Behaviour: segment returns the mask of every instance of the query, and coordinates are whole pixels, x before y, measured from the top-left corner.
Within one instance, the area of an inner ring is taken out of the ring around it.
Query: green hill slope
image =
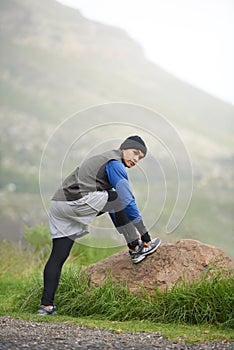
[[[17,207],[12,209],[12,202],[7,204],[3,199],[1,207],[2,222],[22,220],[31,224],[33,215],[28,199],[24,200],[20,197],[33,193],[38,194],[38,172],[42,151],[49,136],[60,122],[81,109],[108,102],[123,102],[142,105],[159,112],[177,127],[191,155],[195,174],[195,190],[191,208],[188,214],[189,221],[184,231],[195,231],[194,235],[203,233],[208,221],[217,238],[222,227],[231,236],[232,217],[231,212],[232,200],[230,194],[232,188],[234,107],[205,93],[178,79],[145,59],[143,49],[122,30],[88,20],[77,11],[61,5],[53,0],[1,0],[0,5],[0,31],[1,49],[0,62],[1,66],[0,95],[1,102],[0,111],[1,132],[0,167],[0,188],[3,196],[9,189],[8,183],[16,184],[17,199],[11,199],[15,203],[19,200]],[[35,212],[35,221],[39,220],[37,206]],[[48,182],[52,181],[53,174],[48,173]],[[1,236],[6,237],[7,223]],[[59,141],[55,153],[59,157]],[[88,141],[82,147],[89,149]]]

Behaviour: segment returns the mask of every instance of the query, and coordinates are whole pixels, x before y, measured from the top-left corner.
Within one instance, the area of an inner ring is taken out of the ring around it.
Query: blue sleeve
[[[125,208],[126,213],[130,221],[137,223],[141,221],[142,219],[133,194],[130,185],[127,174],[126,169],[123,163],[117,160],[112,160],[106,164],[106,174],[111,185],[118,193],[119,197]]]

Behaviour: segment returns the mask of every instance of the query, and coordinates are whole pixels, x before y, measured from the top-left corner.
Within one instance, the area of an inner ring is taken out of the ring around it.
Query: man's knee
[[[119,197],[117,191],[109,190],[108,193],[108,202],[112,202],[119,199]]]

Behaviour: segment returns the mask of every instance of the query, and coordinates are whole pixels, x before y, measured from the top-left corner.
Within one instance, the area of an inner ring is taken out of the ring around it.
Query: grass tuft
[[[156,290],[153,296],[148,294],[143,287],[141,293],[130,293],[126,283],[114,284],[109,276],[103,285],[97,287],[89,285],[89,277],[83,272],[70,265],[64,269],[56,296],[56,303],[58,306],[59,314],[75,317],[80,317],[93,316],[112,321],[147,320],[154,322],[173,323],[180,323],[194,325],[202,324],[221,325],[226,328],[234,328],[234,282],[232,276],[223,276],[219,274],[208,280],[203,278],[196,282],[190,283],[185,282],[181,285],[176,285],[172,290],[165,292],[161,292]],[[22,291],[14,300],[15,310],[19,310],[22,312],[35,312],[39,303],[42,291],[42,279],[40,275],[36,275],[32,278],[29,278]]]
[[[55,303],[58,307],[58,314],[53,320],[61,321],[70,319],[81,324],[108,327],[115,329],[150,330],[154,331],[163,329],[172,338],[182,332],[186,332],[186,338],[191,339],[233,339],[234,317],[234,281],[232,275],[218,272],[210,278],[206,274],[198,281],[190,283],[183,281],[164,293],[155,288],[154,294],[149,294],[143,286],[139,293],[130,293],[126,281],[114,285],[109,275],[103,285],[96,287],[90,285],[88,276],[81,268],[102,259],[121,249],[102,249],[75,244],[70,256],[63,269],[59,286],[56,294]],[[43,285],[43,268],[50,252],[51,242],[48,236],[48,228],[39,225],[32,228],[25,228],[24,244],[4,241],[0,242],[0,315],[11,315],[15,317],[33,319],[40,319],[36,314],[42,293]]]

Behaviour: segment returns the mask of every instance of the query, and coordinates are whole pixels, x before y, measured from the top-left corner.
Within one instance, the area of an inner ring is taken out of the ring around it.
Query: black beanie
[[[131,136],[126,139],[120,146],[121,151],[122,150],[127,149],[136,149],[142,151],[144,155],[145,156],[147,152],[147,148],[143,140],[139,136],[135,135],[136,136]]]

